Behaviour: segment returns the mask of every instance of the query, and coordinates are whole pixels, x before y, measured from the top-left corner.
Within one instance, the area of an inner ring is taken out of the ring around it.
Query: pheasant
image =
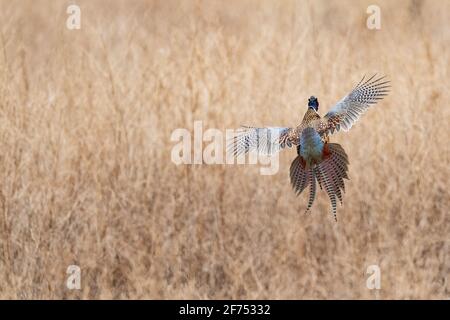
[[[309,212],[314,202],[316,195],[316,182],[318,182],[320,189],[324,189],[329,197],[334,218],[337,222],[337,199],[342,204],[345,187],[344,179],[348,179],[348,167],[349,163],[347,154],[340,144],[329,142],[329,136],[340,131],[348,131],[353,125],[368,108],[382,99],[389,93],[390,83],[385,76],[379,77],[375,74],[366,80],[365,75],[352,91],[336,104],[322,117],[318,114],[319,102],[316,97],[311,96],[308,101],[308,107],[302,121],[298,126],[293,128],[285,127],[241,127],[231,141],[228,147],[230,151],[235,157],[256,150],[259,154],[272,155],[287,147],[296,147],[297,155],[290,167],[290,182],[297,196],[309,185],[309,199],[305,213]]]

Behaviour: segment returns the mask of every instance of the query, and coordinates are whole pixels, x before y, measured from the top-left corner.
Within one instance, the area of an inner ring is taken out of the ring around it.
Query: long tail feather
[[[316,179],[320,188],[326,191],[331,203],[333,217],[337,222],[337,200],[342,204],[343,200],[343,193],[345,193],[345,186],[344,179],[348,179],[348,167],[349,161],[344,149],[338,144],[328,142],[324,148],[324,157],[323,161],[311,168],[306,166],[305,160],[299,155],[293,161],[290,168],[290,177],[292,186],[297,195],[301,193],[309,185],[309,199],[305,213],[309,212],[314,202],[316,194]]]
[[[308,182],[309,182],[309,171],[305,169],[305,165],[303,159],[299,156],[297,156],[292,163],[290,169],[290,174],[291,184],[294,190],[297,195],[301,193],[306,187]]]
[[[310,190],[308,204],[306,209],[305,214],[309,212],[312,206],[315,199],[316,191],[316,179],[314,173],[314,172],[311,168],[309,171],[309,180]]]
[[[342,205],[342,193],[345,192],[345,186],[344,179],[348,179],[347,170],[348,172],[348,158],[343,148],[339,144],[331,143],[327,143],[325,152],[327,156],[317,167],[316,171],[320,173],[318,181],[325,189],[329,197],[332,207],[332,213],[336,221],[337,204],[336,197]]]
[[[308,213],[313,204],[315,198],[316,192],[316,179],[315,175],[314,170],[310,168],[306,168],[305,162],[301,156],[297,156],[292,163],[290,169],[290,176],[291,184],[294,190],[297,195],[300,194],[309,184],[309,199],[307,207],[305,213]]]
[[[345,191],[345,186],[344,179],[348,179],[347,173],[349,164],[347,155],[341,145],[334,143],[327,143],[324,148],[324,160],[317,165],[311,168],[306,166],[305,160],[299,155],[293,160],[290,170],[291,183],[294,190],[297,195],[301,193],[309,186],[309,198],[305,213],[310,211],[316,197],[316,179],[319,184],[320,189],[325,190],[331,203],[331,211],[335,220],[337,221],[337,200],[342,204]]]

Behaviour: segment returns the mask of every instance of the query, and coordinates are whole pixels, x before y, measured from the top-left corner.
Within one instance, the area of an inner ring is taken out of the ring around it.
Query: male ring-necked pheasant
[[[388,81],[383,77],[378,78],[374,75],[368,79],[363,78],[353,90],[326,113],[323,118],[318,114],[319,103],[317,97],[311,96],[308,101],[308,107],[301,123],[296,128],[280,127],[241,127],[229,146],[235,157],[256,149],[260,154],[272,155],[286,147],[296,146],[298,155],[293,161],[290,167],[290,178],[293,189],[299,195],[309,184],[309,199],[306,212],[312,207],[316,193],[316,180],[321,189],[325,189],[331,202],[333,215],[336,221],[337,199],[342,203],[342,192],[345,191],[344,178],[348,179],[347,173],[349,161],[347,155],[341,145],[329,142],[330,135],[341,130],[348,131],[352,126],[369,107],[388,94],[390,86]]]

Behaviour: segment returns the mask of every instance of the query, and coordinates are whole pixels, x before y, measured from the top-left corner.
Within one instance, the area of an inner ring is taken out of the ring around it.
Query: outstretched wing
[[[332,133],[337,132],[341,129],[347,132],[367,109],[388,94],[390,86],[388,81],[385,76],[376,78],[376,74],[365,81],[365,76],[352,91],[334,106],[323,118],[321,129],[328,133]]]
[[[227,148],[235,157],[251,151],[256,151],[260,154],[267,155],[272,155],[279,151],[287,146],[291,148],[292,144],[288,137],[288,134],[291,128],[283,127],[270,127],[260,128],[243,126],[237,130],[236,134],[229,143]]]

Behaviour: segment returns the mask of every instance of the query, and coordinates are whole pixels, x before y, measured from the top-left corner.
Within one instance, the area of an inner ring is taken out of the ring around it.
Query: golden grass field
[[[446,0],[376,1],[381,9],[381,30],[368,30],[366,8],[374,1],[89,1],[76,0],[82,11],[80,31],[66,29],[67,7],[73,1],[0,1],[0,298],[13,299],[143,299],[217,299],[221,298],[270,299],[450,299],[450,217],[449,168],[450,72],[450,2]],[[192,130],[194,121],[202,119],[204,128],[237,128],[240,124],[294,126],[301,120],[310,94],[318,96],[322,114],[351,90],[363,75],[377,72],[388,75],[392,83],[391,95],[371,109],[348,133],[338,133],[331,140],[342,144],[351,159],[343,206],[338,208],[338,223],[334,222],[326,193],[320,192],[310,215],[304,215],[308,194],[296,197],[289,184],[289,166],[296,154],[294,149],[281,152],[279,174],[264,177],[256,165],[176,165],[171,162],[171,132],[178,127]],[[381,267],[381,291],[366,288],[366,267],[375,264]],[[81,290],[66,289],[67,267],[74,264],[81,267]]]

